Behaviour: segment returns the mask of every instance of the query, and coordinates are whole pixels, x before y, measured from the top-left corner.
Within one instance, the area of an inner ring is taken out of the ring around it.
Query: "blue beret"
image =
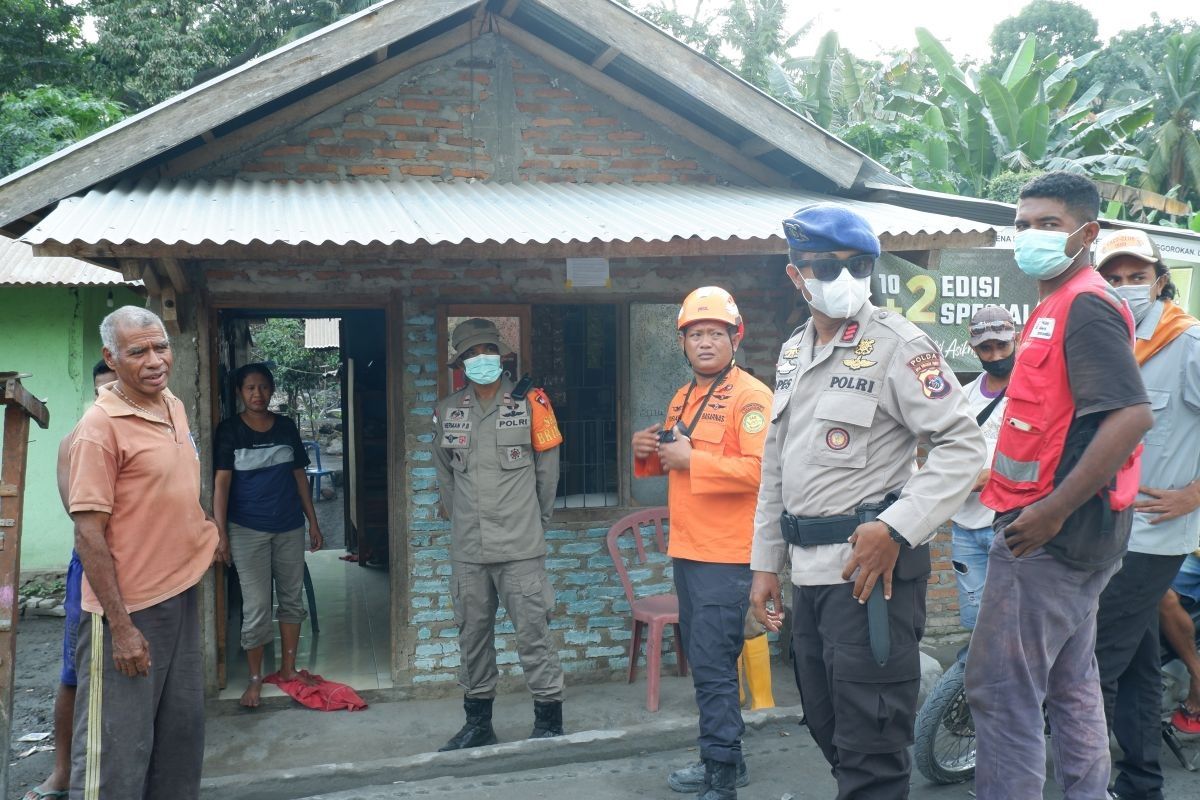
[[[784,234],[790,249],[803,252],[829,252],[843,250],[853,250],[879,257],[881,249],[879,241],[866,219],[859,214],[841,205],[820,203],[802,207],[791,217],[783,221]]]

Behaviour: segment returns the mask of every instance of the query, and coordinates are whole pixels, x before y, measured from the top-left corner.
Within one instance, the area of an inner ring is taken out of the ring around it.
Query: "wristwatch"
[[[887,529],[889,535],[892,540],[903,546],[911,548],[911,545],[907,539],[900,534],[897,530],[884,521],[883,523]]]

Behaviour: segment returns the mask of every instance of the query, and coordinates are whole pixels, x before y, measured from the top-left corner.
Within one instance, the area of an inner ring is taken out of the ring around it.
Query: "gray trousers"
[[[204,747],[204,674],[200,644],[197,588],[193,588],[151,607],[131,614],[132,621],[150,645],[151,669],[149,677],[127,677],[116,670],[113,660],[111,632],[101,616],[83,612],[80,624],[76,654],[79,680],[75,708],[70,800],[136,800],[189,800],[198,798]],[[93,648],[103,646],[96,665],[93,669]]]
[[[543,557],[516,561],[484,564],[452,561],[451,589],[455,618],[459,628],[459,644],[461,661],[459,682],[468,698],[485,699],[494,697],[499,676],[495,648],[495,621],[498,605],[502,603],[515,628],[517,652],[527,685],[537,701],[562,701],[564,685],[563,673],[549,628],[550,616],[556,604],[553,589],[546,577]]]
[[[870,647],[866,607],[852,597],[853,583],[794,587],[793,632],[796,672],[809,731],[830,765],[838,786],[837,800],[901,800],[908,797],[911,767],[908,747],[912,744],[920,679],[919,639],[923,636],[926,614],[926,578],[894,581],[892,599],[887,603],[891,644],[890,657],[882,668],[875,660]]]
[[[679,615],[684,646],[692,676],[699,715],[699,748],[701,757],[727,763],[739,763],[742,759],[741,742],[744,726],[739,700],[738,659],[744,646],[745,617],[748,609],[751,574],[748,564],[709,563],[677,558],[673,560],[673,575],[679,603]],[[647,642],[646,647],[661,647],[661,642]]]
[[[1041,548],[1018,559],[1014,558],[999,527],[989,553],[988,576],[967,663],[966,690],[977,733],[976,793],[979,800],[1006,800],[1042,797],[1046,762],[1043,702],[1049,718],[1056,778],[1067,800],[1091,800],[1106,797],[1111,766],[1108,736],[1095,653],[1096,618],[1099,596],[1121,563],[1094,572],[1067,567]]]
[[[242,593],[242,625],[240,642],[243,649],[248,650],[268,644],[275,638],[272,623],[272,583],[278,603],[276,615],[279,622],[300,624],[306,617],[303,593],[303,580],[305,560],[305,531],[303,527],[280,533],[261,532],[231,523],[229,527],[230,548]]]

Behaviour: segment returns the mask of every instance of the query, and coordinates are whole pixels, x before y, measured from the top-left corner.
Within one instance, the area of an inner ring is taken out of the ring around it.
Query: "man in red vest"
[[[1044,703],[1054,735],[1056,772],[1067,800],[1106,797],[1111,765],[1095,650],[1097,600],[1125,554],[1138,484],[1140,441],[1154,421],[1132,346],[1134,322],[1128,306],[1091,267],[1090,248],[1098,234],[1099,195],[1091,182],[1079,176],[1058,172],[1041,176],[1022,187],[1015,220],[1014,256],[1019,269],[1038,280],[1041,300],[1024,327],[989,480],[980,499],[997,513],[985,589],[968,659],[966,688],[977,731],[976,794],[980,800],[1041,797],[1045,778]]]

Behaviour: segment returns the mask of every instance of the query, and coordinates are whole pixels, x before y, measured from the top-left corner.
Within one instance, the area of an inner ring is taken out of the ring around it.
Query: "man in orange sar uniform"
[[[699,714],[701,762],[674,771],[667,780],[672,790],[697,793],[701,800],[735,800],[737,787],[749,783],[740,747],[744,726],[740,712],[737,662],[744,643],[743,623],[749,607],[751,542],[771,393],[765,385],[735,365],[735,355],[744,335],[744,323],[732,296],[720,287],[700,287],[686,298],[676,320],[681,346],[695,376],[674,394],[663,427],[655,425],[635,433],[632,442],[637,478],[667,474],[670,515],[670,550],[679,604],[683,644],[692,672]]]

